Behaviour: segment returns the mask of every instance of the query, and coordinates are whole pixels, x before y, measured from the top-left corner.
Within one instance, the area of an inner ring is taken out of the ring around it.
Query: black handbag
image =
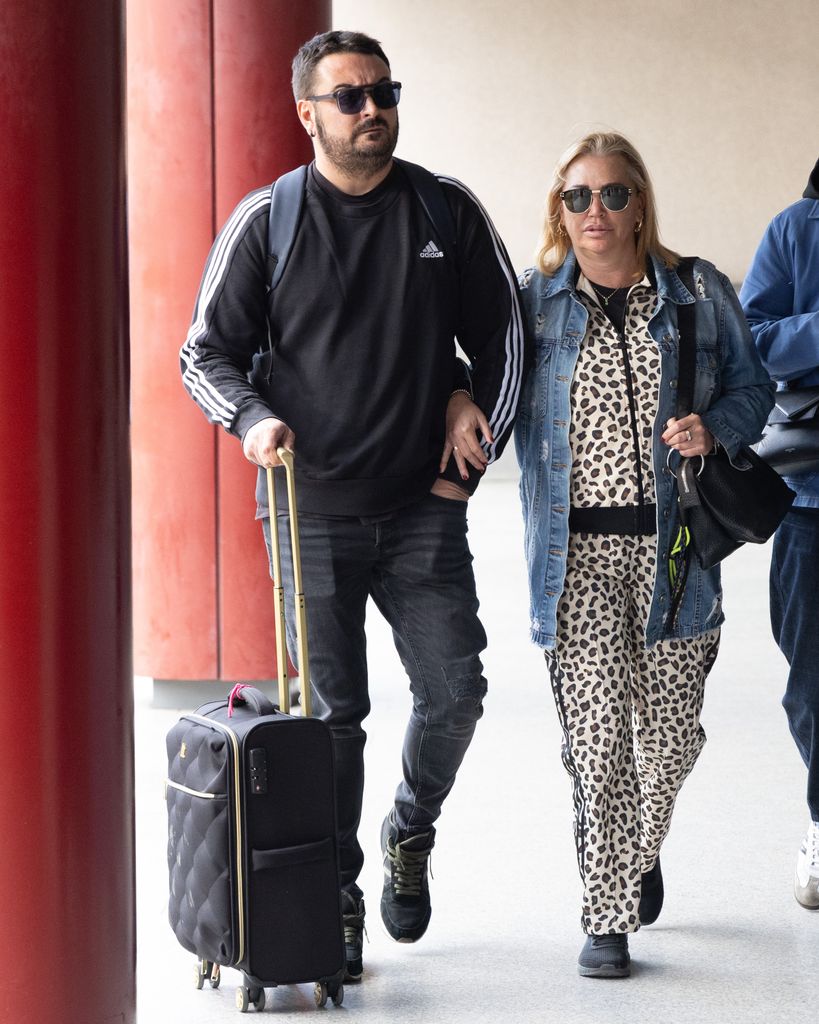
[[[819,470],[819,386],[791,388],[777,392],[775,399],[776,403],[769,417],[762,439],[755,447],[756,452],[781,475],[794,475]]]
[[[689,531],[691,543],[701,568],[711,568],[745,543],[764,543],[770,538],[792,504],[795,494],[772,467],[748,446],[742,446],[732,461],[723,447],[718,446],[716,451],[698,459],[682,458],[676,473],[682,523]],[[695,303],[678,305],[679,359],[677,402],[677,419],[693,412],[693,401],[696,349]],[[693,295],[693,260],[684,261],[678,273]]]
[[[698,562],[705,569],[711,568],[745,543],[765,543],[773,534],[793,502],[795,495],[776,472],[749,447],[743,445],[732,463],[723,447],[701,459],[683,459],[677,473],[680,509],[689,531]]]

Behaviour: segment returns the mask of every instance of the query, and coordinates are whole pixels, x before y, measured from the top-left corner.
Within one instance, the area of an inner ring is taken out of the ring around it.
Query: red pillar
[[[178,350],[186,334],[203,265],[214,235],[242,195],[311,157],[306,138],[297,121],[289,83],[291,59],[302,41],[330,25],[330,0],[201,0],[180,5],[161,0],[145,0],[128,6],[129,70],[129,169],[133,370],[135,637],[137,672],[162,679],[269,679],[275,675],[272,598],[259,525],[253,521],[255,469],[243,459],[238,441],[207,425],[182,388],[178,372]]]
[[[0,721],[0,903],[3,925],[0,931],[0,1020],[15,1024],[135,1022],[133,769],[127,353],[123,135],[123,16],[121,4],[82,0],[6,0],[0,7],[0,544],[0,672],[4,706]]]

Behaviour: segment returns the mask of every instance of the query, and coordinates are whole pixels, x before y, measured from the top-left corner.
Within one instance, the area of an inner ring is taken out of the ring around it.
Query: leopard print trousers
[[[584,888],[581,924],[587,934],[637,931],[642,874],[653,867],[668,831],[676,797],[706,741],[700,721],[705,680],[717,656],[719,629],[694,638],[669,639],[644,649],[644,631],[651,601],[656,557],[656,537],[571,534],[565,588],[559,604],[556,649],[547,653],[547,662],[563,735],[562,760],[573,781],[577,857]]]

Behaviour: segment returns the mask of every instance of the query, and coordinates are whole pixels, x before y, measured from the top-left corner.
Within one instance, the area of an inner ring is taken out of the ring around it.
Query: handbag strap
[[[689,529],[690,509],[699,502],[696,486],[696,479],[690,459],[681,459],[676,475],[679,501],[680,521],[675,535],[672,539],[668,562],[671,590],[669,616],[671,627],[675,625],[682,602],[691,560],[691,538]],[[696,296],[693,272],[693,267],[697,257],[682,257],[677,268],[677,274],[684,285],[695,298],[694,302],[677,304],[678,341],[678,367],[676,413],[677,420],[693,412],[696,347]]]
[[[676,415],[677,419],[689,415],[693,410],[696,346],[696,298],[694,302],[677,304],[677,317],[679,338],[678,353],[678,369]],[[678,277],[692,295],[696,296],[693,269],[697,257],[682,257],[677,268]]]

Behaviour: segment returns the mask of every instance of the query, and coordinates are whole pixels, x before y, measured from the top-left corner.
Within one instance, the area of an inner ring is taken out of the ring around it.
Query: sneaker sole
[[[598,978],[621,978],[630,976],[630,966],[622,967],[616,967],[612,965],[603,965],[594,968],[586,967],[578,964],[578,972],[580,976]]]
[[[413,944],[422,939],[427,930],[431,919],[431,913],[421,933],[414,937],[404,936],[396,937],[390,929],[387,923],[381,914],[381,923],[383,932],[393,941],[402,944]]]

